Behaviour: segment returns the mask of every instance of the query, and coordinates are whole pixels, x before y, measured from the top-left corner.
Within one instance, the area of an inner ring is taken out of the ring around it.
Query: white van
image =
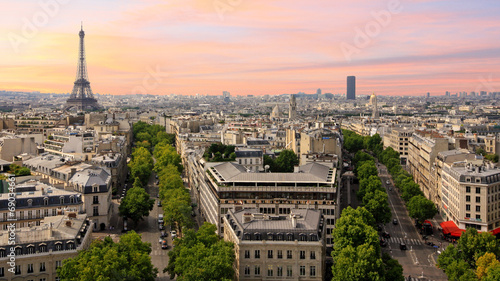
[[[159,224],[163,224],[164,223],[163,218],[163,214],[159,214],[158,217],[158,222]]]

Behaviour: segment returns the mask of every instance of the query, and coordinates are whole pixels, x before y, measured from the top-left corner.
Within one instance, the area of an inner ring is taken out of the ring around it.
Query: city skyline
[[[312,95],[318,87],[333,94],[346,93],[345,76],[355,75],[358,95],[368,95],[372,92],[382,95],[443,95],[447,92],[500,91],[500,44],[498,40],[500,22],[494,18],[500,10],[500,3],[489,1],[474,3],[462,1],[386,1],[375,3],[360,0],[340,3],[321,1],[312,5],[303,1],[274,1],[263,3],[244,1],[150,1],[146,3],[109,1],[103,3],[96,1],[81,2],[54,0],[31,3],[22,1],[4,4],[5,16],[0,19],[0,32],[4,34],[0,50],[2,88],[6,90],[69,93],[73,85],[78,54],[78,33],[81,19],[84,23],[89,79],[94,92],[104,94],[138,94],[221,95],[223,90],[235,95],[257,95],[305,92]]]

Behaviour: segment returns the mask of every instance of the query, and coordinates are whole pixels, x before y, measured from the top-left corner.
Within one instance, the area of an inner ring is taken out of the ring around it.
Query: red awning
[[[461,237],[462,233],[466,231],[466,230],[461,229],[457,229],[457,230],[451,232],[450,235],[450,236],[457,237]]]
[[[495,235],[500,234],[500,227],[498,228],[497,228],[491,231],[492,234]]]
[[[442,229],[443,233],[444,234],[446,235],[458,230],[459,229],[457,225],[452,221],[445,221],[447,222],[442,222],[440,225]]]
[[[427,223],[431,225],[432,228],[433,225],[432,224],[429,220],[425,220],[424,223]]]

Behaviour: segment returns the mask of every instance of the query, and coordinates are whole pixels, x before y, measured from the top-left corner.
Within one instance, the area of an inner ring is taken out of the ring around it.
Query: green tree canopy
[[[388,196],[385,191],[375,190],[377,191],[367,193],[363,199],[364,205],[368,212],[373,213],[374,218],[377,223],[382,223],[384,224],[389,222],[391,218],[391,211],[388,202]]]
[[[121,216],[125,216],[133,220],[137,226],[138,221],[143,219],[145,217],[149,216],[150,211],[153,209],[154,199],[150,199],[149,195],[143,188],[139,187],[134,184],[134,187],[128,190],[125,197],[122,200],[119,206],[119,212]]]
[[[428,219],[432,219],[437,213],[437,209],[434,203],[421,195],[418,195],[411,198],[407,205],[408,211],[411,218],[417,219],[421,223]]]
[[[196,233],[193,229],[187,230],[182,238],[176,239],[174,248],[169,253],[169,261],[168,266],[163,270],[169,274],[172,280],[177,274],[177,280],[182,281],[213,280],[219,280],[228,281],[233,280],[234,276],[233,264],[235,259],[233,243],[222,240],[216,233],[216,226],[205,222]]]
[[[278,168],[278,172],[293,172],[294,170],[294,166],[298,165],[299,163],[299,159],[297,155],[291,150],[283,150],[276,159],[275,163],[277,168]]]
[[[374,161],[368,160],[370,161],[366,161],[362,162],[363,164],[356,169],[358,178],[361,180],[361,179],[368,178],[371,176],[376,176],[378,175],[378,171]]]
[[[349,245],[341,249],[334,259],[334,263],[332,267],[333,281],[349,281],[370,280],[375,281],[379,280],[381,281],[385,280],[384,275],[384,265],[380,257],[378,250],[372,245],[367,244],[363,244],[357,247]]]
[[[80,251],[76,257],[65,260],[60,268],[57,269],[58,276],[63,280],[72,281],[84,281],[93,280],[100,281],[111,280],[150,281],[154,281],[157,275],[158,271],[152,264],[150,255],[151,249],[151,244],[142,242],[141,236],[133,231],[130,231],[120,237],[119,243],[114,243],[110,237],[106,237],[104,241],[98,240],[93,241],[89,249]]]
[[[383,254],[382,255],[382,260],[384,264],[385,274],[385,280],[398,281],[405,281],[405,279],[403,275],[403,268],[399,262],[395,259],[391,258],[389,254],[385,253]]]
[[[9,169],[8,173],[13,174],[16,176],[24,176],[31,175],[31,172],[29,168],[20,166],[15,164],[11,164],[10,166],[9,164]]]
[[[182,188],[176,188],[167,190],[163,193],[161,193],[161,198],[163,203],[164,217],[165,222],[167,222],[171,225],[172,229],[177,229],[179,233],[179,236],[181,236],[184,228],[192,226],[193,222],[190,215],[192,210],[191,203],[191,199],[189,193],[186,189]]]

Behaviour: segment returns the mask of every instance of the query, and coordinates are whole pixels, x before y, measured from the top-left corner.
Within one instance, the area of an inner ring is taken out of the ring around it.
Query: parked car
[[[393,219],[393,224],[396,225],[398,224],[398,220],[397,219]]]
[[[162,232],[161,230],[161,237],[163,238],[168,236],[167,232],[163,230]]]
[[[400,245],[400,249],[403,250],[407,250],[407,247],[405,243],[403,242],[401,242]]]
[[[163,237],[160,236],[159,238],[159,242],[160,244],[164,241]]]
[[[176,237],[177,237],[176,232],[174,229],[172,232],[171,230],[171,236],[173,241]]]
[[[164,224],[162,223],[158,225],[159,230],[162,231],[160,230],[165,230]]]
[[[163,218],[163,214],[159,214],[158,217],[158,222],[159,224],[163,224],[164,223]]]
[[[390,239],[389,238],[391,237],[389,233],[388,232],[384,232],[380,235],[384,238]]]
[[[158,207],[162,207],[161,199],[160,201],[159,198],[157,201],[157,205]]]
[[[389,179],[388,181],[387,179],[386,184],[389,185],[390,183]]]
[[[192,217],[195,217],[196,215],[195,211],[192,211],[191,214]]]

